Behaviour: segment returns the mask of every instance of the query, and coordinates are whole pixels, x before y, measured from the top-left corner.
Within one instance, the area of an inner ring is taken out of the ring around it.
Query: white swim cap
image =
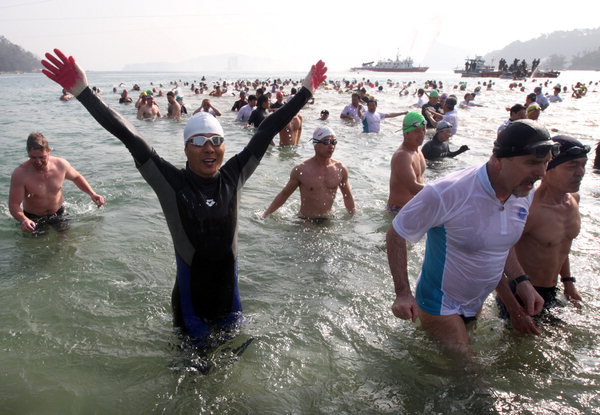
[[[321,126],[316,129],[313,134],[313,142],[321,140],[329,136],[335,136],[334,132],[330,127],[326,126]]]
[[[205,112],[199,112],[191,117],[186,124],[183,135],[184,139],[184,144],[192,137],[201,134],[215,134],[220,136],[224,136],[224,132],[222,127],[218,120],[212,114]]]

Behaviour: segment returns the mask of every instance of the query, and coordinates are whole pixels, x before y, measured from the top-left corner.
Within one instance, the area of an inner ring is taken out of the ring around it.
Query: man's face
[[[404,133],[404,138],[408,141],[414,143],[418,146],[422,145],[426,134],[426,127],[423,126],[415,129],[406,133]]]
[[[224,159],[225,145],[224,143],[218,146],[213,145],[209,140],[202,146],[197,146],[190,142],[187,143],[185,147],[185,152],[189,165],[190,169],[200,177],[209,178],[214,177],[217,173]],[[217,134],[199,134],[208,138]]]
[[[430,96],[429,99],[429,103],[433,105],[437,104],[439,101],[440,100],[439,97],[434,97]]]
[[[325,144],[321,142],[314,145],[315,155],[328,158],[331,158],[335,150],[336,145],[331,142],[336,139],[335,136],[326,136],[321,141],[329,142],[329,144]]]
[[[359,96],[357,96],[353,95],[351,99],[351,101],[352,105],[356,107],[359,103],[359,98],[360,100]]]
[[[500,185],[509,190],[511,194],[517,197],[526,197],[533,188],[535,182],[543,178],[546,172],[547,165],[551,158],[550,151],[545,157],[539,158],[534,155],[528,155],[503,158],[499,159],[501,166]]]
[[[375,111],[377,107],[377,103],[374,101],[369,101],[367,104],[368,111],[371,112],[375,112]]]
[[[248,101],[248,103],[251,107],[255,107],[257,105],[257,101],[256,99],[252,99]]]
[[[570,193],[578,192],[581,184],[582,179],[585,173],[585,166],[588,158],[579,158],[562,163],[546,172],[546,176],[544,178],[544,183],[553,188],[555,188],[561,192]]]
[[[40,171],[44,171],[47,167],[50,155],[50,150],[39,150],[31,149],[28,153],[29,158],[32,164],[36,170]]]
[[[440,142],[444,142],[448,141],[451,136],[452,132],[453,131],[449,128],[447,128],[437,132],[437,137]]]
[[[210,100],[206,99],[205,98],[202,102],[202,108],[206,111],[208,111],[210,108],[211,107]]]

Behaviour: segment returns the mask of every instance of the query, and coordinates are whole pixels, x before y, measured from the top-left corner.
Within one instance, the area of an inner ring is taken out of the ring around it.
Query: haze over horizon
[[[364,2],[323,2],[307,0],[296,7],[272,0],[256,3],[233,0],[221,3],[186,0],[170,3],[153,0],[127,2],[110,0],[94,3],[72,0],[1,0],[0,7],[3,35],[12,42],[41,57],[56,47],[71,55],[87,70],[121,70],[128,65],[151,62],[183,62],[206,56],[229,54],[254,57],[257,65],[253,70],[294,70],[303,71],[318,59],[323,59],[332,71],[342,71],[366,61],[395,57],[398,52],[402,57],[411,56],[417,66],[432,50],[449,49],[463,50],[465,56],[482,55],[505,46],[516,40],[524,41],[558,30],[590,29],[599,26],[595,13],[583,13],[590,3],[579,0],[569,2],[570,14],[561,13],[560,9],[533,3],[520,5],[518,9],[499,6],[489,7],[472,0],[449,2],[434,0],[427,3],[429,12],[410,11],[412,5],[396,2],[378,8],[365,6]],[[463,64],[459,61],[452,66]]]

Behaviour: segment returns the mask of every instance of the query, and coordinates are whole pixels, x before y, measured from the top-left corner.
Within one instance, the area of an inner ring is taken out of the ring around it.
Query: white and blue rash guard
[[[427,185],[410,201],[402,208],[393,221],[393,228],[403,238],[413,243],[418,241],[427,233],[426,249],[421,272],[415,291],[416,302],[425,312],[435,315],[459,314],[468,317],[475,316],[488,295],[495,289],[501,278],[508,252],[521,236],[534,192],[525,197],[512,196],[503,204],[498,200],[492,187],[484,164],[451,174]]]
[[[202,178],[190,170],[188,166],[184,169],[177,168],[159,156],[127,121],[86,88],[77,98],[97,121],[109,132],[123,142],[130,152],[139,171],[158,196],[174,244],[177,268],[177,273],[172,296],[172,303],[175,325],[191,336],[200,339],[210,334],[213,328],[219,329],[233,325],[241,314],[241,305],[238,290],[237,265],[237,225],[238,207],[242,186],[256,168],[274,136],[288,124],[313,94],[303,87],[293,99],[265,120],[242,151],[227,161],[214,178]]]

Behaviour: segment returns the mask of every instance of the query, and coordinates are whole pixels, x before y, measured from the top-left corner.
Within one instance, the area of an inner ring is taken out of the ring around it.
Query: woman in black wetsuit
[[[56,57],[48,53],[42,62],[45,74],[75,96],[104,128],[124,143],[130,152],[140,173],[157,194],[174,243],[177,267],[177,274],[172,296],[172,303],[175,325],[200,342],[214,331],[233,327],[241,315],[237,273],[237,214],[241,188],[258,165],[274,136],[290,122],[324,80],[327,69],[321,61],[314,65],[303,82],[303,87],[290,102],[263,121],[246,148],[223,164],[225,147],[222,127],[211,114],[199,113],[189,119],[184,131],[184,143],[187,160],[186,169],[179,169],[160,157],[122,116],[110,108],[89,89],[85,73],[75,62],[74,58],[65,56],[60,50],[54,49]]]

